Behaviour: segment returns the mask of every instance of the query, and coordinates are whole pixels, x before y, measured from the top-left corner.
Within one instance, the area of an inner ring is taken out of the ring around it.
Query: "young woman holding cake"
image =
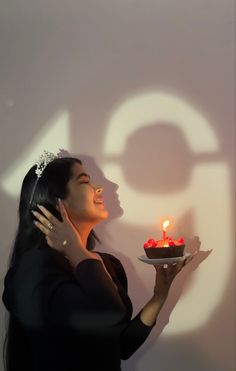
[[[93,183],[84,168],[81,161],[77,158],[56,156],[45,151],[38,161],[29,171],[23,181],[19,206],[19,225],[4,283],[3,302],[10,315],[5,349],[6,371],[24,369],[24,371],[66,371],[87,370],[120,371],[121,359],[126,361],[143,344],[156,323],[156,319],[167,297],[170,286],[175,276],[191,258],[165,267],[156,264],[156,278],[152,297],[143,307],[135,317],[131,319],[133,310],[132,303],[127,293],[127,277],[121,262],[114,255],[94,251],[95,241],[99,241],[93,230],[94,226],[107,218],[108,214],[102,198],[103,188]]]

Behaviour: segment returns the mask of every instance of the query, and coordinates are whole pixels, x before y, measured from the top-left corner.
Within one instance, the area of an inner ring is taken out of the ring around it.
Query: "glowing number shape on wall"
[[[33,139],[17,160],[7,169],[5,173],[1,174],[1,186],[6,194],[8,194],[14,197],[19,195],[21,184],[23,179],[25,175],[29,169],[35,162],[35,161],[43,151],[45,149],[54,153],[58,153],[58,149],[61,148],[69,149],[70,145],[69,140],[69,124],[70,126],[69,118],[69,114],[67,110],[62,110],[52,117],[50,121],[45,124],[43,128]]]
[[[123,223],[139,227],[139,225],[150,225],[168,210],[177,221],[185,212],[191,208],[194,214],[194,223],[195,235],[199,235],[202,243],[202,250],[214,250],[194,274],[194,280],[191,284],[191,289],[182,298],[171,315],[173,319],[165,330],[166,334],[188,331],[204,324],[214,309],[220,302],[226,286],[230,264],[230,254],[232,250],[232,242],[230,236],[230,201],[229,174],[227,164],[219,160],[220,147],[217,138],[210,125],[202,115],[179,98],[167,94],[154,92],[128,99],[115,111],[110,120],[104,144],[104,160],[101,165],[106,176],[119,184],[119,194],[125,209],[124,216],[119,220]],[[212,155],[217,154],[217,160],[210,160],[194,165],[192,169],[192,178],[188,187],[174,194],[166,195],[150,195],[136,190],[128,185],[125,181],[122,169],[118,161],[111,162],[112,157],[118,158],[122,156],[128,137],[139,129],[157,122],[170,122],[182,131],[195,157],[204,153]],[[148,210],[144,219],[141,210]],[[156,209],[152,205],[157,205],[158,215]],[[201,297],[201,305],[199,305],[199,297]]]

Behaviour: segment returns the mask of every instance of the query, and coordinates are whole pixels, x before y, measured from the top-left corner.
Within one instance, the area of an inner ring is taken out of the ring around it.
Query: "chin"
[[[108,218],[109,214],[110,213],[106,210],[104,210],[103,214],[102,212],[103,216],[102,218],[103,220]]]
[[[107,210],[104,210],[104,211],[100,213],[99,218],[99,222],[104,220],[108,218],[109,214]]]

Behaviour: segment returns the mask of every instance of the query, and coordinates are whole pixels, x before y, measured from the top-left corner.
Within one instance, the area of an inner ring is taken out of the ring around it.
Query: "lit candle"
[[[161,240],[157,240],[153,238],[149,238],[144,244],[143,246],[146,254],[148,258],[153,259],[158,259],[171,258],[182,257],[184,252],[185,244],[184,238],[182,237],[177,240],[173,240],[171,236],[167,236],[167,228],[170,224],[170,220],[165,220],[162,225],[163,239]]]
[[[167,220],[163,222],[163,229],[162,227],[163,235],[163,240],[166,240],[167,238],[166,233],[166,229],[169,225],[170,224],[169,220]]]

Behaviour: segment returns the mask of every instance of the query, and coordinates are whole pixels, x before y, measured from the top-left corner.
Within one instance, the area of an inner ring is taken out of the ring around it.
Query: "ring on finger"
[[[49,221],[48,225],[47,225],[50,230],[54,229],[53,228],[52,222],[51,224]]]

